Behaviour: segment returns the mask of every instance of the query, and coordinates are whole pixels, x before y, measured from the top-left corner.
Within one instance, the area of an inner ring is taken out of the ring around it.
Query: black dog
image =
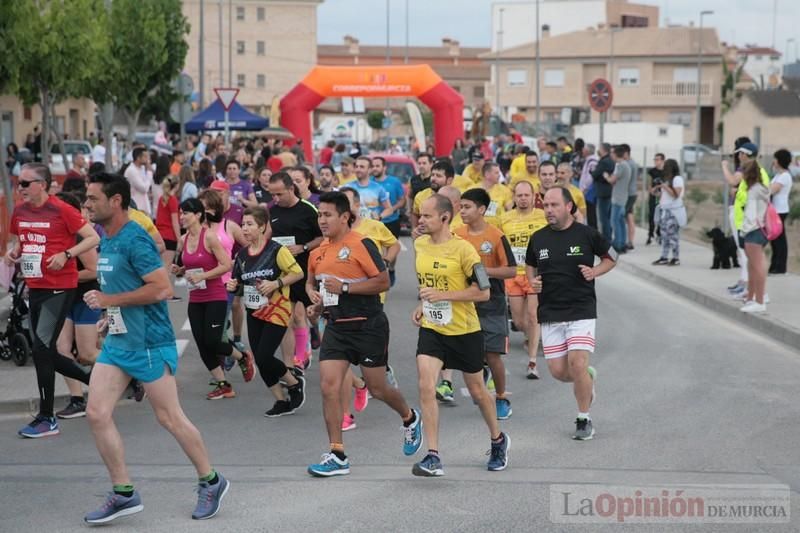
[[[732,264],[735,269],[739,267],[737,256],[737,248],[733,237],[727,237],[719,227],[716,227],[707,232],[707,236],[712,239],[714,254],[713,263],[710,269],[730,269]]]

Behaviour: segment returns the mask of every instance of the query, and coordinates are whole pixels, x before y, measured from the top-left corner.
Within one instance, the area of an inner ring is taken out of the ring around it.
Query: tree
[[[165,100],[174,100],[176,96],[169,83],[179,74],[183,66],[188,49],[186,38],[189,32],[189,25],[182,13],[182,4],[180,0],[114,0],[106,30],[110,40],[110,46],[104,58],[105,72],[96,81],[91,91],[94,99],[102,103],[112,102],[124,112],[128,125],[129,137],[133,135],[143,109],[147,107],[162,107]]]
[[[0,50],[4,51],[4,56],[0,64],[0,95],[8,91],[14,92],[18,81],[18,70],[17,48],[12,46],[11,29],[15,26],[17,10],[15,0],[0,0],[0,13],[4,13],[0,18]],[[13,193],[4,158],[0,167],[0,177],[7,213],[10,213],[13,208]],[[2,128],[0,126],[0,148],[5,149],[6,144],[14,139],[3,139]],[[6,220],[0,220],[3,228],[7,227]]]
[[[102,0],[30,0],[13,2],[13,24],[7,37],[13,44],[18,70],[14,91],[26,105],[38,104],[42,112],[41,145],[43,161],[49,161],[50,132],[58,132],[53,123],[55,105],[68,97],[84,97],[101,67],[99,60],[102,50],[108,47],[106,34],[102,29],[104,25],[104,13]],[[93,17],[92,23],[83,23],[87,13],[91,13]],[[62,135],[58,135],[58,141],[64,154]],[[1,18],[7,16],[5,9]]]
[[[370,111],[367,115],[367,122],[370,127],[374,129],[379,130],[383,129],[383,122],[384,116],[383,112],[379,111]]]

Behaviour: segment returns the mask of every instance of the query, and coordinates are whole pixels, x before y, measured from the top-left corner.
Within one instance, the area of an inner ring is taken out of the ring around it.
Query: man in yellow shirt
[[[571,193],[574,203],[578,210],[574,215],[577,222],[585,224],[587,208],[585,198],[583,194],[578,187],[574,186],[570,181],[573,173],[573,170],[570,162],[565,161],[558,164],[556,175],[556,184],[567,188]],[[542,184],[541,196],[553,186],[551,185],[546,187]]]
[[[338,179],[339,183],[338,187],[342,187],[353,181],[357,178],[354,171],[354,161],[352,157],[347,156],[342,159],[341,164],[341,172],[337,174]]]
[[[531,151],[527,145],[517,145],[515,152],[515,156],[511,163],[508,175],[509,177],[509,182],[517,176],[524,176],[526,169],[526,157]]]
[[[457,188],[452,185],[447,186],[443,187],[439,190],[439,194],[440,194],[446,197],[450,200],[454,210],[454,216],[450,224],[451,231],[454,231],[464,226],[464,223],[459,212],[460,208],[460,203],[462,194]]]
[[[483,155],[479,148],[474,147],[470,157],[471,163],[463,170],[462,176],[470,180],[471,184],[476,184],[480,182],[482,178],[482,171],[485,160]]]
[[[439,413],[436,395],[436,381],[440,371],[446,368],[461,371],[467,388],[482,414],[491,438],[491,450],[487,468],[492,471],[504,470],[508,463],[509,436],[499,430],[495,404],[488,392],[482,376],[485,353],[483,335],[474,303],[487,301],[490,297],[490,280],[475,248],[465,240],[452,234],[449,225],[453,215],[452,203],[437,193],[423,202],[420,213],[420,228],[423,235],[415,241],[416,269],[419,287],[420,304],[412,314],[412,322],[420,328],[417,349],[417,363],[424,437],[428,447],[427,455],[413,467],[412,474],[419,476],[431,477],[444,475],[439,449],[438,434]]]
[[[513,205],[513,196],[509,188],[499,182],[500,178],[500,173],[499,164],[492,162],[486,162],[483,166],[481,182],[469,188],[471,189],[480,188],[486,191],[490,195],[491,202],[484,214],[485,221],[499,229],[500,227],[500,218],[505,211]]]
[[[518,173],[512,176],[509,185],[512,189],[521,181],[527,181],[533,186],[534,192],[538,192],[540,187],[539,170],[539,156],[534,152],[531,151],[525,155],[525,165],[524,172]]]
[[[525,260],[528,243],[534,232],[546,226],[547,222],[541,204],[537,207],[536,200],[538,196],[530,182],[521,180],[514,188],[514,201],[517,207],[501,216],[501,228],[509,242],[517,264],[517,272],[514,278],[505,280],[505,287],[509,302],[513,323],[517,330],[524,332],[528,342],[529,361],[526,374],[529,379],[539,379],[536,361],[540,332],[537,316],[538,300],[525,274]]]

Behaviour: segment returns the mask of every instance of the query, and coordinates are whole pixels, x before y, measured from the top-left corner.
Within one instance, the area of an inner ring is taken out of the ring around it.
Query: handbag
[[[771,202],[767,204],[765,215],[764,225],[759,228],[767,239],[767,240],[772,241],[778,238],[783,233],[783,223],[773,204]]]

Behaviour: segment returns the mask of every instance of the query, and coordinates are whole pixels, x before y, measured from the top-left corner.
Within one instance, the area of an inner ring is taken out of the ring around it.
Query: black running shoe
[[[302,376],[297,378],[299,386],[293,387],[288,388],[289,402],[290,406],[293,411],[300,408],[304,405],[306,399],[305,392],[305,380]]]
[[[321,341],[319,330],[317,324],[313,324],[309,329],[310,337],[310,341],[312,350],[320,349]]]
[[[60,419],[71,419],[86,416],[86,402],[83,400],[72,399],[65,408],[55,413],[56,417]]]
[[[285,415],[293,414],[294,410],[291,406],[290,401],[284,400],[277,400],[271,409],[265,412],[264,417],[279,417]]]

